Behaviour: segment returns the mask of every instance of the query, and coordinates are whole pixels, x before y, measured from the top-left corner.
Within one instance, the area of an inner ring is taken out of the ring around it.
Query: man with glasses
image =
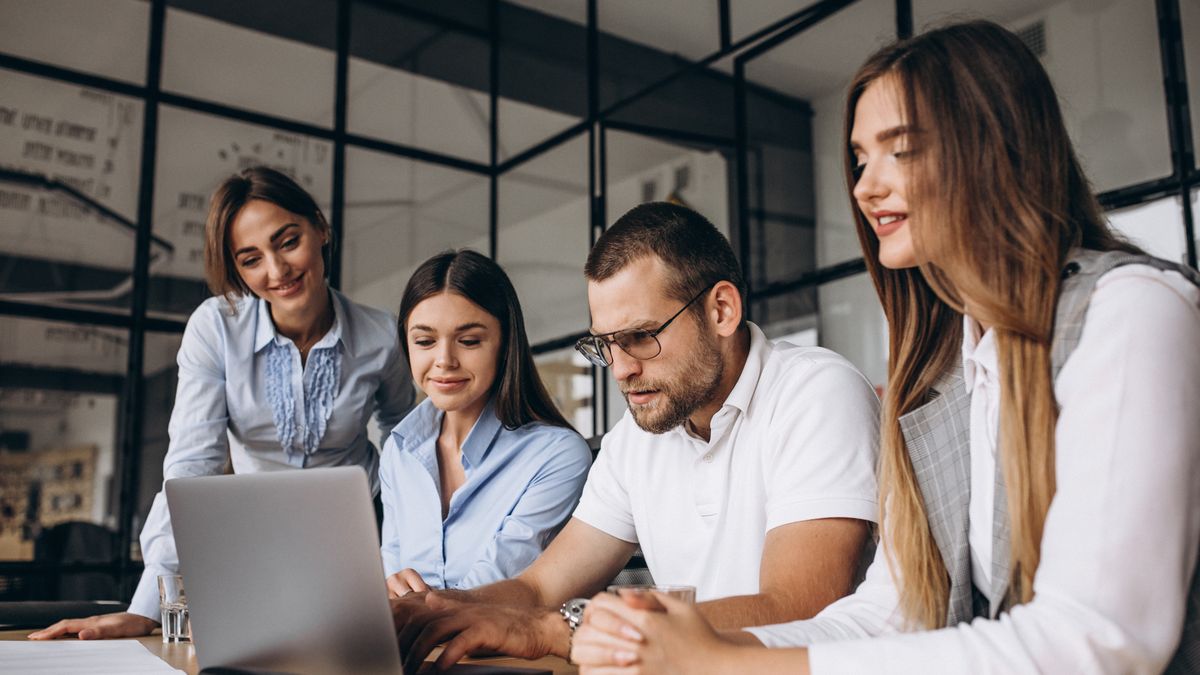
[[[843,358],[827,350],[770,343],[758,327],[744,320],[745,287],[729,242],[701,214],[670,203],[650,203],[634,208],[603,234],[590,254],[585,268],[593,330],[575,346],[595,365],[609,368],[627,402],[630,412],[606,435],[574,516],[536,562],[517,578],[468,591],[441,591],[392,601],[401,645],[409,667],[419,665],[435,644],[448,640],[438,664],[448,665],[470,651],[489,650],[531,659],[553,653],[566,658],[585,598],[604,588],[640,546],[656,584],[695,585],[702,612],[716,627],[730,629],[809,617],[853,589],[878,509],[874,471],[878,440],[878,403],[870,384]]]

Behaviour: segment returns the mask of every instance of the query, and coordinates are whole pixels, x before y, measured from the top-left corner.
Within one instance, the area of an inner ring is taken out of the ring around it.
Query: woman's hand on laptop
[[[72,634],[83,640],[124,638],[148,635],[159,626],[158,622],[143,616],[126,612],[122,612],[79,619],[69,619],[60,621],[47,628],[28,635],[29,640],[49,640]]]
[[[386,578],[389,597],[394,598],[398,598],[414,592],[423,593],[430,590],[428,586],[418,572],[411,568],[406,568]]]

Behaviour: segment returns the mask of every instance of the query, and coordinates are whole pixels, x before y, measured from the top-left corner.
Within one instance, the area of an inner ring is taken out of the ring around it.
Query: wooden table
[[[199,669],[194,647],[189,643],[164,644],[160,634],[157,630],[154,634],[136,639],[148,648],[150,652],[160,657],[170,665],[190,675],[198,675]],[[489,658],[466,659],[463,663],[474,663],[498,666],[550,669],[555,675],[577,675],[577,669],[558,657],[548,657],[533,661],[512,658],[497,657]],[[0,640],[24,640],[32,630],[0,631]]]

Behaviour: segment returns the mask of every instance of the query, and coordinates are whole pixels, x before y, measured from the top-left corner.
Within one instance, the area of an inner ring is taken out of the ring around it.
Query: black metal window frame
[[[418,8],[374,0],[337,0],[335,35],[336,58],[333,126],[324,127],[163,90],[161,79],[167,0],[151,0],[145,84],[138,85],[0,52],[0,68],[131,97],[143,102],[142,150],[138,191],[132,301],[129,315],[0,301],[0,315],[125,328],[129,331],[128,361],[119,420],[119,557],[110,564],[65,564],[0,561],[1,575],[46,575],[77,571],[106,571],[123,578],[125,592],[141,565],[131,560],[132,526],[137,497],[144,404],[143,362],[146,332],[183,333],[184,322],[147,316],[147,306],[159,104],[166,105],[333,142],[330,222],[338,238],[344,228],[346,148],[357,147],[489,177],[488,250],[493,259],[497,253],[499,179],[508,172],[582,135],[588,138],[589,245],[606,228],[608,130],[624,131],[667,141],[696,142],[729,148],[735,160],[736,208],[734,215],[735,245],[744,266],[749,264],[751,210],[748,198],[749,143],[746,110],[746,65],[775,47],[813,28],[858,0],[819,0],[736,41],[732,40],[730,0],[716,0],[719,19],[719,49],[602,108],[600,98],[598,0],[586,0],[587,110],[585,119],[502,162],[498,152],[501,59],[500,0],[488,0],[487,30]],[[347,131],[347,98],[352,9],[356,5],[369,5],[422,21],[489,40],[489,162],[485,164]],[[1180,198],[1189,265],[1197,264],[1195,224],[1190,202],[1191,190],[1200,187],[1200,170],[1196,165],[1189,108],[1179,0],[1155,0],[1172,165],[1172,174],[1101,193],[1100,203],[1109,211],[1172,196]],[[702,71],[730,56],[734,61],[735,138],[713,138],[672,129],[638,125],[616,119],[616,114],[688,74]],[[823,267],[794,279],[749,289],[751,304],[863,273],[866,265],[861,258]],[[594,429],[608,428],[608,377],[592,367]],[[912,0],[894,0],[897,37],[908,37],[914,32]],[[583,331],[534,344],[535,354],[569,348]],[[341,286],[341,253],[331,263],[330,277],[334,287]]]

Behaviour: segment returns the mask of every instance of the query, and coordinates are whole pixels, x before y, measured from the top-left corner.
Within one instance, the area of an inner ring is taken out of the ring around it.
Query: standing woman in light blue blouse
[[[214,193],[206,226],[205,258],[207,283],[215,296],[202,303],[189,319],[178,354],[178,388],[169,427],[170,443],[164,462],[164,480],[222,473],[229,462],[237,473],[352,465],[362,466],[377,492],[378,453],[366,434],[369,419],[376,411],[384,438],[412,407],[413,394],[400,353],[396,328],[389,313],[357,305],[329,286],[325,276],[331,244],[331,229],[312,197],[285,174],[258,166],[229,177]],[[128,612],[60,622],[31,636],[42,640],[75,633],[84,640],[145,635],[158,626],[157,575],[178,573],[178,561],[166,501],[161,491],[155,498],[140,538],[145,568]]]
[[[441,253],[422,264],[410,279],[401,302],[399,324],[402,345],[415,382],[429,396],[393,430],[382,452],[380,475],[384,515],[382,553],[389,592],[393,596],[436,588],[470,588],[518,575],[540,554],[575,508],[592,461],[588,446],[559,413],[537,374],[525,331],[522,310],[510,280],[496,263],[474,251]]]

